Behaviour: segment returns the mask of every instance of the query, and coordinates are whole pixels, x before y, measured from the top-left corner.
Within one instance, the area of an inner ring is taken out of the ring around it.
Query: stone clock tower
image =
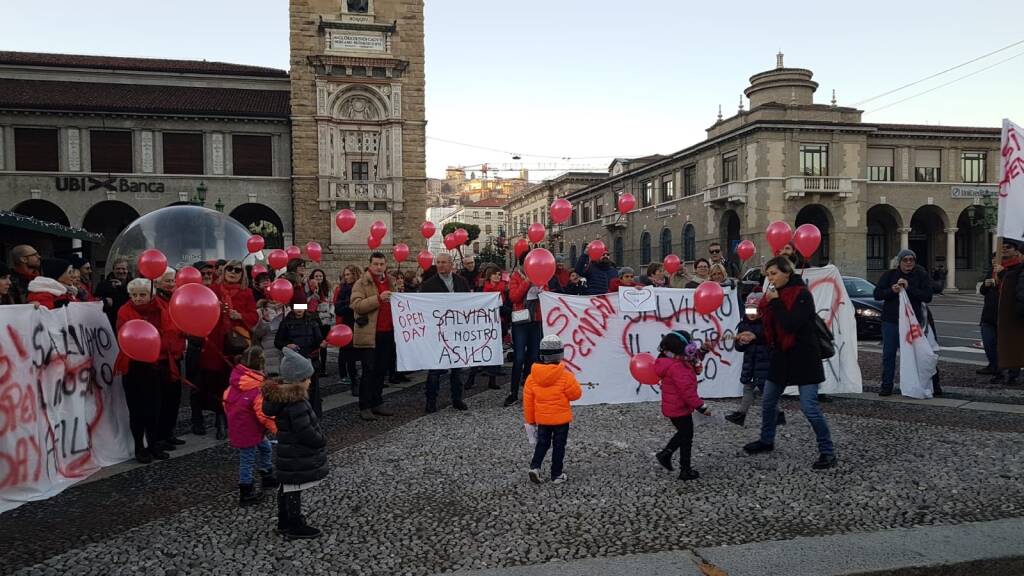
[[[425,215],[425,149],[423,0],[290,0],[291,104],[295,243],[300,246],[313,239],[324,246],[324,265],[331,269],[332,282],[343,264],[366,264],[370,223],[378,219],[387,224],[389,232],[380,248],[385,251],[403,240],[415,249],[422,241],[417,230]],[[347,207],[357,214],[357,227],[343,235],[334,224],[335,213]]]

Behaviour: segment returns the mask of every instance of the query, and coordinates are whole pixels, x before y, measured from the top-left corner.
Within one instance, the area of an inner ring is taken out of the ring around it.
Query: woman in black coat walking
[[[818,385],[825,380],[815,321],[816,313],[812,295],[800,276],[795,274],[792,263],[782,256],[771,259],[766,265],[766,275],[769,281],[769,287],[759,306],[763,322],[763,334],[760,338],[748,331],[739,333],[736,340],[744,345],[755,341],[766,344],[770,350],[770,364],[762,402],[762,425],[760,439],[743,446],[748,455],[773,451],[776,432],[778,400],[787,386],[798,386],[801,410],[814,430],[817,440],[819,457],[812,467],[817,470],[836,466],[836,459],[828,425],[817,400]]]

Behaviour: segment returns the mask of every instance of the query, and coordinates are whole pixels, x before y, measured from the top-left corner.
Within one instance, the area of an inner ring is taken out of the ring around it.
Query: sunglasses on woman
[[[231,266],[233,267],[226,267],[225,270],[227,272],[237,273],[241,273],[243,270],[243,268],[235,266]]]

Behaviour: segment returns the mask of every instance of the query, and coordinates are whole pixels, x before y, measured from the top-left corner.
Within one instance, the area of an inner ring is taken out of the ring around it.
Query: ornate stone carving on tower
[[[291,90],[295,232],[296,244],[315,240],[327,247],[324,257],[332,269],[351,263],[362,264],[366,257],[366,241],[372,221],[381,220],[389,227],[382,248],[404,241],[414,241],[425,212],[425,150],[423,0],[290,0]],[[345,207],[357,213],[357,227],[343,235],[334,225],[335,214]]]

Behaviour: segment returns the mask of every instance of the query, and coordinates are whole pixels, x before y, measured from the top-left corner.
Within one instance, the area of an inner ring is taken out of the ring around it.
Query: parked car
[[[739,284],[740,302],[745,301],[746,297],[752,292],[757,292],[761,291],[764,281],[764,276],[759,267],[752,267],[745,272],[740,279]]]
[[[844,286],[854,306],[858,337],[863,338],[881,338],[881,331],[882,302],[874,299],[874,284],[862,278],[849,276],[843,276]]]

